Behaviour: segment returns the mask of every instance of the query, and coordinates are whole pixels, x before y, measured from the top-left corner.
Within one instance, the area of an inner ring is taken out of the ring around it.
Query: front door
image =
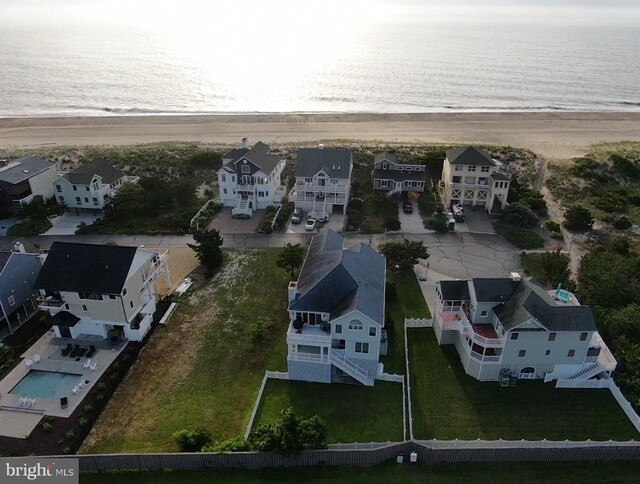
[[[69,327],[64,326],[60,326],[59,329],[60,334],[62,338],[72,338],[71,332]]]

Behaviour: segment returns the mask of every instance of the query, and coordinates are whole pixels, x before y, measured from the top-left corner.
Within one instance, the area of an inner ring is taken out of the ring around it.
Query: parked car
[[[412,202],[408,201],[404,201],[406,202],[403,202],[403,212],[406,214],[411,214],[413,211],[413,206]]]
[[[300,224],[303,218],[303,210],[300,208],[296,208],[293,212],[291,219],[291,223],[294,224]]]
[[[310,218],[306,221],[305,226],[305,230],[310,231],[311,231],[315,230],[316,226],[317,223],[315,219]]]

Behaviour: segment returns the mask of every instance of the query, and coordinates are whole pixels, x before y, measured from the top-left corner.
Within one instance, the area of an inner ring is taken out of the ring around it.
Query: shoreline
[[[528,149],[552,159],[568,158],[582,155],[592,143],[614,141],[640,141],[640,112],[520,111],[458,112],[440,113],[308,113],[220,114],[203,115],[197,114],[150,115],[146,114],[83,116],[0,118],[0,150],[50,148],[58,146],[95,145],[127,145],[158,142],[183,141],[224,144],[237,144],[242,137],[247,136],[254,141],[262,140],[267,143],[290,143],[342,141],[346,140],[413,144],[418,143],[467,143],[507,145]]]

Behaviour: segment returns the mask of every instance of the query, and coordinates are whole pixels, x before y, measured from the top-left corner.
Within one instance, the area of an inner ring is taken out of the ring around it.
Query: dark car
[[[403,211],[405,214],[409,214],[413,213],[413,206],[412,202],[408,201],[404,201],[406,202],[403,202]]]
[[[300,208],[296,208],[293,212],[291,219],[291,223],[294,224],[300,224],[303,218],[303,210]]]

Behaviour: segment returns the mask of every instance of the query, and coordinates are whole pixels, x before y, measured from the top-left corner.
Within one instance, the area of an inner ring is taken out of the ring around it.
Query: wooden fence
[[[250,469],[260,469],[278,467],[305,467],[322,465],[339,466],[370,466],[394,459],[401,454],[408,461],[413,452],[418,462],[436,463],[483,462],[506,462],[511,461],[528,462],[613,460],[640,460],[640,444],[636,442],[614,442],[488,441],[409,441],[401,443],[344,444],[339,448],[306,451],[295,457],[284,457],[270,453],[245,452],[225,454],[199,453],[163,454],[79,455],[80,470],[86,472],[134,470],[209,470],[239,468]]]

